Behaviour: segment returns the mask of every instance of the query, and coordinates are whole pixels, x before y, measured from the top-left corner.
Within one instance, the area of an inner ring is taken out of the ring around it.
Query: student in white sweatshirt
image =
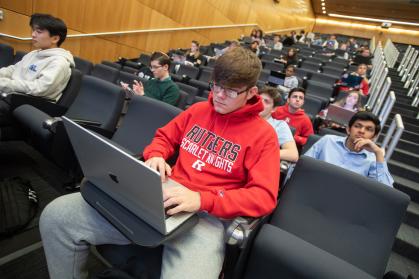
[[[65,24],[62,20],[46,14],[32,14],[30,21],[30,25],[32,29],[32,41],[33,47],[37,49],[32,51],[24,56],[21,61],[13,65],[6,67],[0,69],[0,92],[18,92],[41,97],[46,98],[54,102],[59,99],[70,78],[71,72],[70,68],[75,66],[72,54],[69,52],[59,47],[65,40],[67,33],[67,28]],[[4,126],[4,123],[10,123],[10,113],[8,104],[4,101],[0,101],[0,126]]]

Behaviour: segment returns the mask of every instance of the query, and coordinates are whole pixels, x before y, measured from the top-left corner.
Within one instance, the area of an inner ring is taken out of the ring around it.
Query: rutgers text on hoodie
[[[233,218],[237,216],[248,216],[257,217],[268,214],[275,208],[278,193],[280,168],[279,146],[276,134],[270,124],[258,115],[263,109],[263,105],[259,96],[254,97],[248,101],[246,105],[236,111],[226,114],[220,114],[215,111],[212,104],[212,94],[208,102],[197,103],[181,114],[162,128],[158,129],[152,142],[144,151],[144,158],[161,157],[168,160],[179,149],[179,158],[172,170],[171,178],[192,190],[200,193],[201,199],[201,210],[221,218]]]
[[[22,60],[14,65],[0,69],[0,92],[19,92],[50,99],[55,101],[59,99],[70,78],[71,72],[70,68],[75,66],[72,54],[61,48],[53,48],[44,50],[34,50],[23,57]]]
[[[289,126],[294,127],[296,130],[294,136],[295,141],[298,145],[302,146],[306,143],[309,136],[314,133],[313,126],[309,117],[305,113],[303,109],[299,109],[294,113],[289,112],[288,104],[278,107],[272,115],[273,119],[283,120],[287,122]]]

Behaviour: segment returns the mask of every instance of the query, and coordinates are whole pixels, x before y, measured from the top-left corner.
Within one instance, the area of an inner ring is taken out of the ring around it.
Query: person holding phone
[[[141,81],[133,80],[132,90],[127,83],[122,82],[120,83],[123,88],[133,94],[137,95],[150,97],[167,103],[172,105],[176,105],[180,96],[179,92],[179,88],[176,83],[172,81],[169,74],[170,60],[169,56],[161,52],[156,52],[152,54],[151,59],[150,68],[153,74],[154,78],[147,81],[144,85]]]

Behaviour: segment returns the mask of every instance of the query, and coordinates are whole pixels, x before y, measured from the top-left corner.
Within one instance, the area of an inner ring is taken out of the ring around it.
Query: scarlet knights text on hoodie
[[[76,66],[71,53],[61,48],[52,48],[43,50],[35,50],[27,54],[17,64],[0,69],[0,91],[7,92],[20,92],[53,100],[58,100],[70,79],[71,71],[70,67]]]
[[[309,117],[305,113],[303,109],[299,109],[294,113],[289,112],[288,104],[278,107],[272,114],[273,119],[283,120],[287,122],[289,126],[296,128],[294,135],[295,142],[299,145],[304,145],[307,141],[308,137],[313,133],[314,135],[313,126]]]
[[[208,101],[197,103],[163,127],[157,130],[155,137],[150,145],[145,148],[143,156],[146,160],[152,157],[162,157],[166,159],[173,155],[175,151],[179,149],[179,157],[173,169],[171,178],[192,190],[200,193],[201,199],[201,210],[206,211],[215,216],[223,218],[232,218],[238,216],[251,216],[256,217],[268,214],[275,208],[277,199],[280,169],[279,146],[276,134],[270,124],[259,116],[259,112],[263,110],[263,105],[259,96],[252,97],[244,107],[227,114],[220,114],[215,111],[212,104],[212,95]]]

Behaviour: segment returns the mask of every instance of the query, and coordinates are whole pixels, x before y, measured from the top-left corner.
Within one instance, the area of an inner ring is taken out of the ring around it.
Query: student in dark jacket
[[[202,54],[200,52],[200,46],[199,42],[194,40],[194,41],[191,42],[191,46],[190,50],[187,51],[186,55],[186,59],[185,64],[188,65],[192,65],[197,67],[201,66],[204,60],[204,58]]]

